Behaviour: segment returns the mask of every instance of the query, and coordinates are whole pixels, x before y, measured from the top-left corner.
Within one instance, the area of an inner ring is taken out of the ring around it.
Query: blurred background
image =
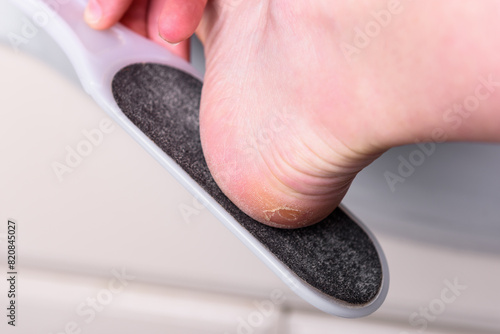
[[[6,315],[1,316],[0,333],[222,333],[278,333],[291,334],[314,333],[500,333],[500,145],[460,143],[404,146],[391,150],[359,175],[343,203],[374,232],[386,254],[391,274],[391,284],[386,302],[377,312],[363,319],[343,319],[321,313],[297,297],[127,134],[111,121],[82,89],[68,60],[56,44],[41,30],[26,17],[4,0],[0,1],[0,272],[7,276],[7,220],[16,220],[18,239],[18,280],[17,327],[8,326]],[[88,153],[68,166],[65,161],[70,152],[82,146],[88,134],[99,130],[102,138],[86,148]],[[192,39],[192,64],[203,74],[203,52],[199,41]],[[8,282],[4,278],[0,283],[0,305],[7,305]],[[408,161],[411,167],[400,167]]]

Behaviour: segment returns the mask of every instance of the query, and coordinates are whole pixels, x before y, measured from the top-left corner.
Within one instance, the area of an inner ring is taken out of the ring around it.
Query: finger
[[[148,8],[149,0],[134,0],[120,21],[120,22],[126,26],[130,29],[143,36],[148,37],[147,26]]]
[[[183,41],[178,44],[173,44],[168,42],[160,36],[158,27],[159,27],[158,23],[164,7],[165,0],[151,0],[149,5],[148,22],[148,38],[163,46],[170,51],[175,54],[184,59],[189,61],[190,44],[188,40]]]
[[[109,28],[120,20],[130,6],[133,0],[89,0],[84,14],[85,20],[92,28],[101,30]]]
[[[159,32],[163,39],[171,43],[177,43],[185,40],[193,34],[201,20],[207,1],[208,0],[166,0],[159,18],[158,26]]]

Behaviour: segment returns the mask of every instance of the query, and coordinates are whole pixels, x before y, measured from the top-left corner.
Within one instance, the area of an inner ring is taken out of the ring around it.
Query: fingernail
[[[179,44],[180,42],[173,43],[169,41],[165,38],[162,35],[160,31],[158,34],[160,38],[171,45],[175,46]]]
[[[85,11],[85,17],[87,22],[91,24],[95,24],[99,22],[102,16],[102,9],[97,0],[90,0],[87,7]]]

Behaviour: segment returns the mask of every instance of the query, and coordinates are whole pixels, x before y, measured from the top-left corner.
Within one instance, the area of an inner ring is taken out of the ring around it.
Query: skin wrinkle
[[[291,228],[291,226],[283,224],[278,223],[271,220],[275,215],[269,215],[269,213],[275,213],[277,212],[280,217],[285,219],[290,222],[295,222],[295,227],[301,227],[309,225],[310,221],[307,217],[311,216],[314,212],[312,210],[302,207],[299,209],[294,209],[289,206],[284,205],[277,208],[263,210],[264,217],[269,225],[282,228]],[[283,188],[280,187],[283,194],[300,199],[299,194],[302,196],[307,195],[302,192],[300,193],[294,189],[287,185],[283,183],[279,177],[275,174],[274,170],[270,165],[268,160],[266,158],[265,164],[273,176],[273,181],[277,181]],[[302,221],[295,221],[298,219],[286,219],[283,215],[279,214],[279,210],[292,210],[298,213],[302,213]],[[264,207],[268,207],[268,201],[265,201]],[[259,152],[261,159],[265,159],[264,158],[259,150]],[[317,197],[315,194],[313,197]]]
[[[276,149],[271,153],[278,156],[273,159],[275,168],[272,168],[272,166],[266,161],[268,168],[272,169],[272,172],[275,178],[282,180],[282,177],[277,175],[274,169],[275,169],[281,172],[278,174],[286,177],[299,180],[301,175],[305,175],[309,176],[313,179],[317,179],[317,175],[313,175],[312,173],[304,173],[304,170],[299,170],[294,166],[301,166],[301,163],[290,164],[287,158],[283,157],[281,153],[284,149]],[[281,182],[285,187],[285,189],[290,189],[296,194],[307,195],[315,197],[321,196],[325,195],[323,193],[319,193],[313,194],[318,191],[311,190],[312,194],[303,190],[299,191],[290,186],[289,182],[285,183]],[[301,145],[294,145],[295,149],[294,152],[294,156],[302,156],[299,154],[303,151],[299,146]],[[337,189],[331,184],[324,184],[322,188],[328,188],[328,193],[332,193],[332,189]],[[281,163],[288,167],[288,171],[284,170],[283,167],[279,167]],[[304,155],[301,159],[305,162],[310,159],[307,159]],[[309,181],[305,182],[305,184],[313,185],[313,183]],[[298,174],[295,178],[293,172],[295,172]],[[314,187],[316,190],[318,186],[315,185]],[[303,140],[300,144],[305,144]],[[308,150],[307,150],[304,152],[313,152]],[[279,162],[280,164],[276,164]]]
[[[340,170],[348,168],[346,166],[342,166],[337,163],[334,163],[327,160],[328,159],[344,161],[350,160],[329,147],[329,146],[321,137],[315,136],[315,139],[312,141],[317,141],[318,143],[322,143],[331,150],[328,154],[324,154],[323,157],[319,154],[307,144],[305,140],[301,140],[301,143],[307,148],[307,152],[312,153],[314,157],[320,161],[324,162],[328,166],[334,167],[332,169],[328,170],[325,168],[316,167],[321,171],[326,174],[333,172],[337,174],[341,174]],[[303,158],[303,163],[307,163],[307,160]],[[313,166],[309,166],[309,169],[313,170]],[[335,159],[330,158],[335,155]]]
[[[311,181],[317,179],[319,175],[316,175],[311,172],[307,172],[308,168],[303,168],[309,163],[313,163],[308,158],[301,154],[302,152],[315,154],[315,151],[309,148],[305,142],[302,139],[299,144],[294,145],[295,148],[294,153],[294,157],[299,157],[302,161],[298,163],[290,164],[287,158],[283,157],[281,153],[284,149],[277,149],[273,151],[273,155],[277,154],[279,156],[272,160],[278,162],[288,167],[287,171],[280,167],[280,164],[275,163],[272,165],[281,171],[279,175],[285,176],[289,179],[299,180],[301,175],[306,175],[311,177]],[[307,181],[304,183],[311,187],[311,191],[306,191],[303,189],[299,191],[290,186],[290,182],[286,182],[285,186],[289,189],[293,190],[295,194],[307,195],[315,197],[322,197],[326,195],[318,191],[318,185],[314,185],[315,182]],[[325,184],[319,188],[327,188],[327,194],[333,194],[339,186],[331,183],[325,183],[322,181],[320,182]],[[273,174],[275,178],[282,179],[275,173],[273,168]],[[297,169],[296,166],[303,166],[301,170]],[[305,152],[301,147],[302,144],[306,149]],[[318,155],[315,155],[316,158],[321,159]],[[298,175],[294,177],[294,173],[295,171]],[[267,162],[268,168],[272,167]],[[340,166],[335,166],[336,170]],[[329,176],[332,181],[336,181]],[[337,170],[337,174],[341,173]]]
[[[300,172],[290,165],[288,163],[287,159],[283,159],[279,149],[269,152],[272,154],[265,153],[270,156],[269,160],[271,160],[275,163],[271,164],[276,167],[274,168],[271,167],[270,162],[261,155],[262,159],[265,159],[266,166],[272,174],[275,179],[286,189],[281,191],[285,194],[289,193],[290,195],[297,194],[301,194],[299,192],[288,184],[286,184],[282,181],[282,177],[280,177],[275,173],[280,171],[280,175],[290,175],[290,173],[283,173],[280,168],[277,164],[278,161],[286,165],[293,171],[297,172],[301,174]],[[272,157],[277,154],[279,155],[278,159]]]
[[[293,179],[298,181],[301,175],[305,175],[311,177],[308,179],[317,179],[316,175],[308,174],[302,171],[297,169],[290,164],[289,164],[287,159],[285,159],[280,156],[278,160],[279,161],[284,164],[292,171],[297,173],[299,177],[292,177],[293,173],[289,171],[283,171],[281,167],[277,166],[278,169],[282,170],[280,174],[281,175],[287,176],[288,179]],[[293,191],[297,195],[302,195],[314,198],[317,197],[322,197],[326,194],[318,192],[318,185],[313,185],[313,181],[306,181],[305,184],[312,188],[310,191],[305,191],[304,189],[298,190],[289,185],[287,187]],[[334,188],[331,183],[324,183],[324,181],[319,182],[324,184],[321,188],[326,188],[329,194]]]

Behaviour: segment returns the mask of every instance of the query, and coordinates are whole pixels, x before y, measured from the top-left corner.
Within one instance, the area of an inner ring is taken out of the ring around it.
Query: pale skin
[[[422,141],[500,141],[500,40],[497,36],[500,29],[500,0],[450,0],[391,1],[383,0],[336,1],[330,0],[297,1],[281,0],[167,0],[91,0],[85,19],[95,29],[106,29],[121,19],[127,26],[161,44],[182,57],[188,58],[187,40],[195,31],[205,46],[206,71],[200,109],[200,130],[205,157],[214,178],[227,196],[246,213],[262,223],[278,227],[293,228],[313,224],[325,217],[339,204],[357,173],[391,147]],[[390,9],[394,12],[379,30],[372,30],[365,45],[355,38],[357,29],[373,28],[374,12]],[[102,15],[93,15],[96,3],[100,4]]]

